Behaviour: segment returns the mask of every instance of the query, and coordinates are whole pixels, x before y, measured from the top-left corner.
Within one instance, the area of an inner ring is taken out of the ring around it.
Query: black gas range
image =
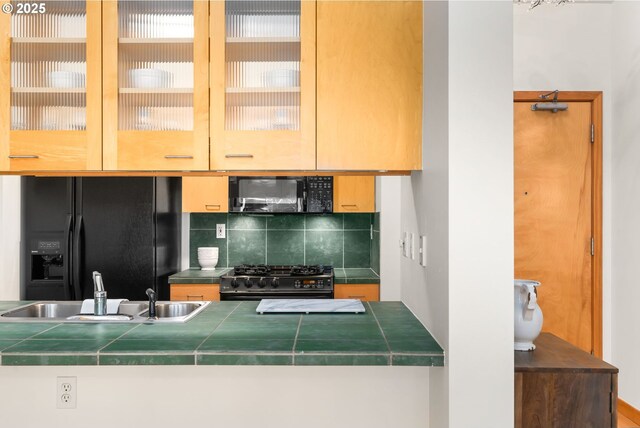
[[[334,272],[331,266],[316,265],[312,266],[302,265],[293,266],[271,265],[240,265],[221,277],[220,294],[221,300],[257,300],[273,298],[282,299],[290,298],[301,299],[331,299],[334,295]]]

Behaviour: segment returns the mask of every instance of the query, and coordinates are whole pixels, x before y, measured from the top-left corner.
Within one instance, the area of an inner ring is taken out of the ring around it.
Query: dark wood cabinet
[[[532,352],[515,352],[515,428],[615,428],[617,424],[617,377],[618,369],[568,343],[549,333],[542,333],[535,342],[536,350]]]

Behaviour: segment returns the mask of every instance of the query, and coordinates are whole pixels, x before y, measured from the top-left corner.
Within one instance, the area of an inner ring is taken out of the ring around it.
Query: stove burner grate
[[[271,269],[268,265],[240,265],[234,268],[234,275],[267,275],[270,273]]]
[[[291,266],[291,275],[300,276],[304,276],[319,275],[324,273],[324,267],[320,265],[311,266],[303,265],[297,266]]]

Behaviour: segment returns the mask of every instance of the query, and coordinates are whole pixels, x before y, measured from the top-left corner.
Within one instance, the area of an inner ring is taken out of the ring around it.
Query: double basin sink
[[[82,301],[56,301],[54,302],[36,302],[0,313],[0,322],[28,322],[32,321],[41,322],[82,322],[86,323],[117,322],[133,323],[160,322],[169,322],[178,323],[190,320],[203,310],[210,302],[199,301],[179,302],[156,302],[156,319],[149,319],[149,303],[140,301],[126,301],[121,303],[117,314],[101,315],[81,314]]]

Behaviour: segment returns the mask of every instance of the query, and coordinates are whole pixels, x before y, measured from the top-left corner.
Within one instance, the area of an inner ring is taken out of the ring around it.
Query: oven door
[[[229,212],[268,213],[292,213],[305,212],[305,177],[229,177]]]

